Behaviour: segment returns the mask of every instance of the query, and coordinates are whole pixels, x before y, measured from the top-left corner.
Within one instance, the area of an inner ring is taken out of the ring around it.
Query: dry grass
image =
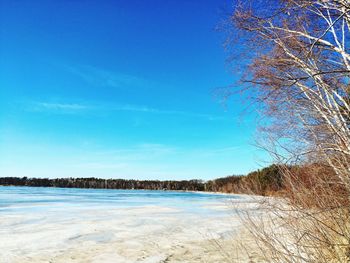
[[[349,192],[336,181],[337,177],[331,174],[316,176],[320,169],[325,173],[324,168],[309,167],[309,169],[304,169],[308,175],[302,174],[298,171],[284,170],[285,179],[288,186],[283,198],[266,198],[259,200],[258,211],[243,212],[239,210],[243,222],[255,242],[254,245],[247,243],[240,245],[246,247],[246,251],[252,251],[255,255],[258,247],[260,252],[259,261],[268,262],[350,262],[350,215]],[[303,181],[307,177],[308,182]]]

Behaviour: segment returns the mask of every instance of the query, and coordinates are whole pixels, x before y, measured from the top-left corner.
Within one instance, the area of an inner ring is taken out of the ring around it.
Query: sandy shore
[[[107,262],[229,262],[245,262],[243,252],[235,250],[235,242],[239,242],[246,237],[242,236],[242,226],[237,214],[233,212],[230,202],[211,203],[208,208],[217,212],[205,214],[186,212],[169,207],[159,206],[153,206],[115,209],[99,207],[70,208],[65,214],[64,209],[59,211],[49,211],[44,214],[33,213],[19,214],[2,214],[0,221],[0,262],[8,263],[45,262],[57,263],[78,262],[94,262],[98,263]],[[246,210],[248,206],[246,198],[236,200],[235,207],[240,206]]]

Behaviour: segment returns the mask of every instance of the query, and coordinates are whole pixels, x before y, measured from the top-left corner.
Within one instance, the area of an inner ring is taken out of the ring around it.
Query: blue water
[[[153,206],[158,206],[174,208],[179,211],[197,213],[214,213],[210,207],[222,204],[233,198],[240,198],[236,196],[232,196],[216,194],[186,192],[164,191],[136,190],[91,189],[63,188],[35,187],[14,187],[0,186],[0,215],[3,213],[23,213],[27,211],[42,213],[46,211],[77,210],[87,208],[106,209],[131,208]]]

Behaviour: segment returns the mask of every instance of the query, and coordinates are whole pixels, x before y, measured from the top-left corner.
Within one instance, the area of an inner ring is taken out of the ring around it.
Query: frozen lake
[[[210,240],[231,238],[240,227],[240,223],[232,208],[232,204],[244,203],[248,197],[236,195],[226,195],[202,193],[162,191],[94,189],[28,187],[0,187],[0,262],[166,262],[204,262],[215,262],[223,260],[214,245]]]

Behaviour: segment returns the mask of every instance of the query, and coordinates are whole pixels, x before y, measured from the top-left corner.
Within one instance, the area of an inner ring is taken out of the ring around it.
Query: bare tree
[[[255,101],[259,103],[267,120],[262,127],[266,149],[273,155],[283,171],[287,189],[284,201],[264,203],[264,207],[270,211],[269,221],[250,220],[251,216],[245,218],[251,222],[251,231],[263,247],[269,261],[286,262],[348,262],[350,258],[350,80],[350,2],[346,0],[283,0],[269,1],[261,1],[243,2],[239,3],[230,19],[231,34],[240,36],[239,42],[249,46],[248,55],[252,57],[243,81],[244,87]],[[302,169],[283,169],[284,165],[298,163]]]

